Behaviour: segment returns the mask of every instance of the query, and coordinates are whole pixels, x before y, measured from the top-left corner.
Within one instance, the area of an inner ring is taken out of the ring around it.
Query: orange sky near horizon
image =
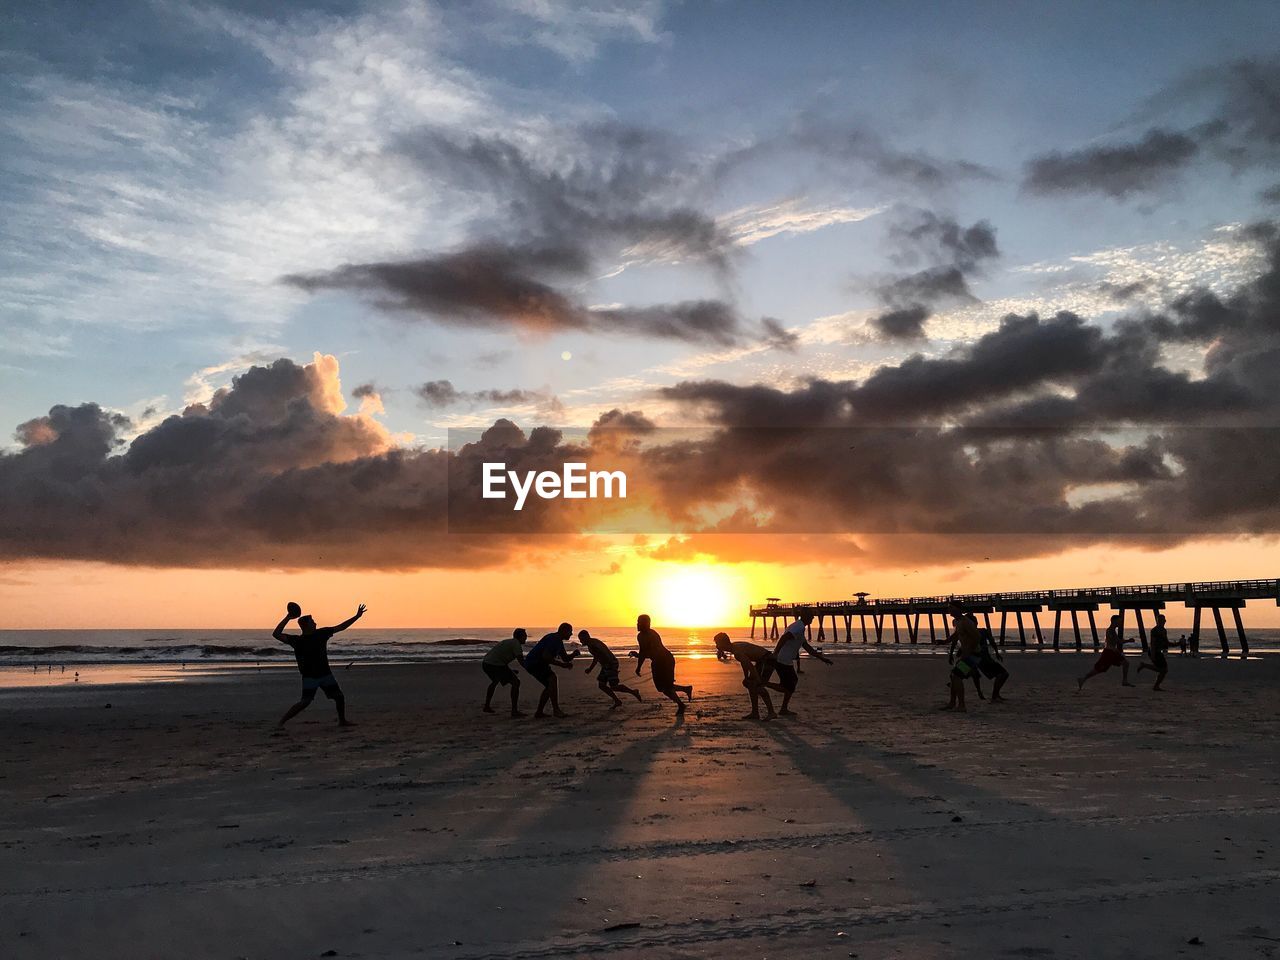
[[[573,555],[553,562],[513,563],[497,569],[405,572],[330,570],[297,571],[158,569],[59,561],[0,564],[0,604],[5,612],[3,628],[246,628],[275,625],[287,600],[297,600],[324,621],[342,619],[361,601],[371,608],[363,625],[370,628],[538,626],[569,619],[577,626],[616,626],[630,623],[638,612],[649,612],[657,625],[737,628],[749,624],[748,606],[773,595],[789,600],[836,600],[862,590],[878,597],[1198,580],[1270,578],[1280,574],[1274,540],[1249,540],[1183,544],[1157,553],[1124,547],[1091,547],[1038,558],[931,567],[866,569],[835,563],[676,563],[640,557],[629,545],[608,544],[598,553]],[[1280,627],[1280,610],[1273,602],[1253,601],[1245,611],[1246,627]],[[1190,624],[1190,611],[1176,606],[1167,610],[1171,627]],[[605,572],[614,561],[621,567],[617,573]]]

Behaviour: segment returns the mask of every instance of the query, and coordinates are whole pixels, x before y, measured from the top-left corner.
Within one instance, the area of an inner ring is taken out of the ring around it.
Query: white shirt
[[[802,645],[806,638],[806,627],[802,620],[795,620],[786,630],[780,639],[776,659],[781,665],[792,666],[798,658]]]

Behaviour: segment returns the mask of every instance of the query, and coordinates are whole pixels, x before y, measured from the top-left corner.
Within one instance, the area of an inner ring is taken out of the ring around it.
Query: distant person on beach
[[[1104,649],[1090,672],[1077,679],[1079,692],[1087,681],[1093,677],[1106,672],[1113,666],[1120,666],[1122,670],[1122,686],[1136,686],[1129,681],[1129,670],[1128,663],[1123,651],[1124,640],[1121,632],[1119,615],[1113,615],[1107,629]]]
[[[1003,656],[990,630],[980,627],[979,634],[981,644],[979,655],[979,673],[994,682],[990,702],[995,703],[1006,702],[1000,692],[1009,677],[1009,673],[1003,662]],[[980,683],[975,675],[975,684],[978,688],[980,700],[982,696]],[[971,619],[977,620],[970,614]]]
[[[1187,653],[1187,636],[1185,633],[1180,636],[1179,642],[1180,648],[1180,653],[1185,656]]]
[[[677,692],[683,692],[687,700],[692,701],[692,686],[675,684],[675,657],[665,646],[659,633],[652,629],[650,616],[641,613],[636,622],[638,647],[636,669],[636,675],[640,676],[643,663],[648,659],[651,663],[651,675],[656,690],[675,703],[679,714],[685,711],[685,705],[678,697]]]
[[[511,668],[510,664],[516,660],[523,668],[525,664],[523,645],[527,638],[527,632],[522,628],[516,628],[511,637],[498,642],[487,652],[482,661],[482,669],[490,680],[482,710],[487,713],[494,713],[491,702],[498,685],[511,686],[511,717],[526,716],[519,709],[518,704],[520,687],[520,679]]]
[[[1165,625],[1166,617],[1162,614],[1156,614],[1156,623],[1151,632],[1148,648],[1149,663],[1145,661],[1141,662],[1138,667],[1138,674],[1145,669],[1154,671],[1157,675],[1152,689],[1156,691],[1162,690],[1162,684],[1168,672],[1167,653],[1169,645],[1168,635]]]
[[[761,679],[761,665],[775,663],[773,653],[768,648],[746,641],[733,642],[727,633],[716,633],[714,640],[718,659],[725,663],[735,659],[743,670],[744,679],[742,684],[749,694],[751,705],[751,713],[742,719],[761,719],[759,711],[759,702],[762,698],[768,712],[764,720],[772,720],[777,717],[768,690]]]
[[[981,670],[982,652],[982,641],[976,621],[959,602],[952,600],[949,605],[949,612],[953,622],[953,647],[958,653],[958,659],[954,659],[950,653],[948,659],[952,666],[950,677],[950,692],[948,704],[939,709],[967,712],[965,700],[964,683]]]
[[[556,632],[546,634],[526,655],[523,664],[525,671],[544,687],[534,717],[539,718],[546,717],[545,710],[549,700],[555,718],[562,718],[567,715],[560,709],[558,698],[558,681],[552,666],[558,666],[572,670],[572,661],[575,655],[568,652],[564,642],[573,636],[572,626],[566,622],[561,624]]]
[[[619,661],[617,657],[604,642],[594,637],[586,630],[578,632],[578,638],[592,656],[592,661],[583,671],[588,675],[599,665],[600,671],[596,681],[600,690],[610,697],[613,702],[611,709],[616,709],[623,704],[615,693],[620,692],[632,695],[638,702],[642,700],[640,692],[621,684]]]
[[[807,630],[814,618],[813,614],[806,612],[788,626],[779,638],[773,652],[773,660],[762,665],[762,682],[770,688],[783,693],[783,699],[778,711],[779,716],[796,716],[789,708],[789,704],[798,685],[797,662],[802,649],[810,655],[828,665],[832,665],[832,660],[808,643]],[[777,683],[770,681],[775,673],[778,678]]]
[[[290,603],[286,615],[272,633],[274,639],[293,647],[298,668],[303,680],[301,699],[287,710],[277,725],[283,727],[288,721],[310,705],[318,689],[334,702],[340,726],[347,727],[354,725],[346,719],[344,695],[332,673],[328,658],[327,644],[334,634],[345,630],[361,618],[368,608],[361,603],[354,616],[334,626],[318,628],[310,615],[303,616],[297,604]],[[301,631],[300,635],[284,634],[284,627],[296,617]]]

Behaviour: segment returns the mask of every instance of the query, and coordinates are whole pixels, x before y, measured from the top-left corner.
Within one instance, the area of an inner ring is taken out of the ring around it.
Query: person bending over
[[[546,634],[526,655],[523,664],[526,672],[544,687],[534,717],[545,718],[545,709],[549,701],[555,718],[563,718],[567,715],[560,708],[558,697],[558,681],[552,666],[558,666],[572,670],[572,660],[576,654],[571,654],[566,650],[565,643],[572,635],[572,626],[567,622],[561,624],[556,632]]]
[[[511,717],[524,717],[518,706],[520,686],[520,681],[510,665],[514,660],[524,666],[523,644],[527,638],[527,632],[522,628],[516,628],[511,637],[498,642],[487,652],[482,661],[482,668],[490,681],[487,690],[483,710],[487,713],[494,713],[491,702],[498,685],[511,686]]]
[[[643,614],[638,616],[636,624],[638,649],[635,675],[640,676],[642,666],[646,659],[651,662],[651,673],[655,689],[677,704],[677,713],[683,713],[686,705],[679,700],[677,692],[683,692],[687,700],[692,701],[692,685],[680,685],[675,683],[675,658],[665,646],[659,633],[651,628],[651,618],[647,615]]]
[[[769,649],[747,641],[732,642],[727,633],[722,632],[715,635],[714,640],[717,651],[717,658],[723,662],[736,660],[743,670],[743,687],[748,690],[752,712],[742,719],[760,719],[759,702],[763,700],[768,713],[764,720],[773,720],[777,717],[768,691],[761,679],[761,667],[767,664],[776,666],[776,660]]]
[[[360,604],[355,615],[339,624],[318,629],[312,616],[302,616],[300,608],[291,603],[289,609],[272,634],[275,639],[292,647],[303,684],[301,699],[289,708],[280,720],[278,726],[283,727],[288,721],[310,705],[318,689],[334,702],[339,724],[344,727],[352,726],[345,716],[345,699],[341,689],[333,675],[328,660],[327,644],[333,635],[348,628],[363,616],[367,609],[364,604]],[[301,635],[285,634],[284,627],[296,617]]]
[[[588,675],[599,665],[600,669],[597,679],[597,685],[613,702],[611,709],[616,709],[623,704],[615,693],[620,692],[632,695],[638,702],[642,700],[640,692],[621,684],[619,661],[617,657],[604,642],[590,635],[588,631],[583,630],[578,633],[578,638],[592,656],[592,660],[583,671]]]

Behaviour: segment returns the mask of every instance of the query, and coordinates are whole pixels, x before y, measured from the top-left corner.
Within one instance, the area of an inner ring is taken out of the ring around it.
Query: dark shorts
[[[508,665],[495,665],[482,663],[482,667],[486,675],[494,682],[499,683],[504,686],[513,684],[518,685],[520,680]]]
[[[548,685],[551,681],[553,676],[553,672],[552,668],[549,664],[541,662],[532,662],[526,661],[525,666],[525,672],[544,686]]]
[[[1113,666],[1122,666],[1125,662],[1125,656],[1119,651],[1109,648],[1103,650],[1099,658],[1096,662],[1094,668],[1095,672],[1105,672]]]
[[[331,673],[323,677],[303,677],[302,701],[309,701],[314,699],[317,689],[322,690],[328,698],[332,700],[342,696],[342,692],[336,680]]]
[[[603,686],[619,684],[620,680],[619,668],[616,666],[601,666],[598,673],[597,680],[598,684]]]
[[[980,669],[981,659],[979,656],[973,655],[971,656],[963,657],[956,661],[951,672],[952,676],[962,679],[967,679],[973,676]]]
[[[787,692],[792,693],[798,688],[798,674],[795,668],[789,665],[784,665],[771,658],[761,662],[760,673],[762,682],[768,682],[775,673],[777,676],[779,685]]]
[[[1166,653],[1152,649],[1148,651],[1151,664],[1156,667],[1158,672],[1168,672]]]
[[[675,663],[673,655],[662,659],[653,660],[651,668],[652,678],[655,689],[661,691],[673,687],[675,683]]]
[[[982,674],[987,678],[992,680],[1008,676],[1008,670],[997,660],[988,654],[981,657],[978,666]]]

